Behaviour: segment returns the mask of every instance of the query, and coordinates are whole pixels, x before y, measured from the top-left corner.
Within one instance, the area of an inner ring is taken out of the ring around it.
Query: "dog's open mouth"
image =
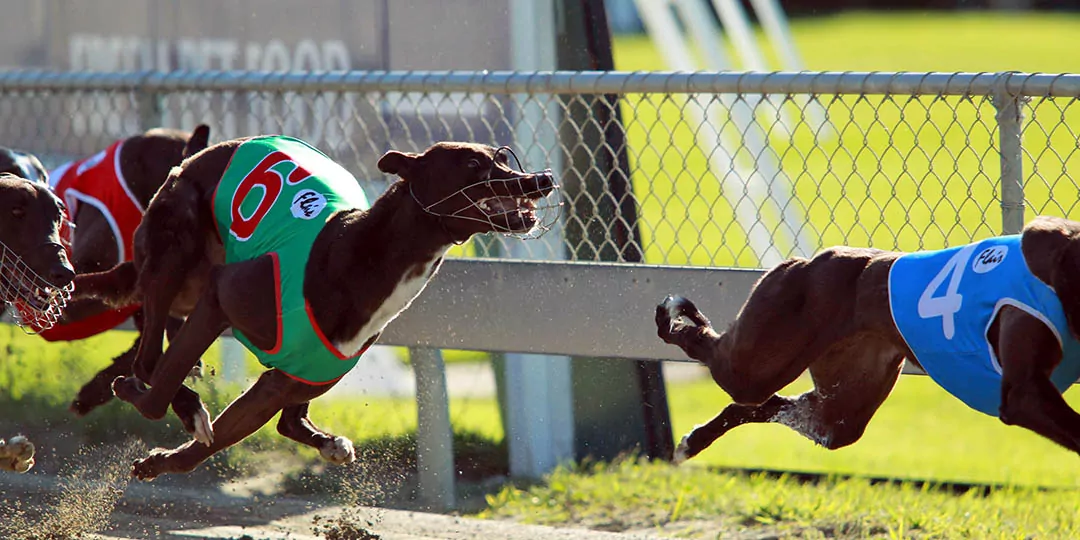
[[[49,286],[44,287],[36,286],[26,283],[20,283],[18,290],[18,298],[26,306],[37,311],[45,311],[49,309],[57,296],[62,293],[62,289]]]
[[[511,176],[482,179],[463,187],[433,202],[423,204],[413,191],[409,183],[410,194],[424,212],[442,218],[450,218],[479,222],[486,225],[486,232],[498,233],[523,239],[538,238],[550,230],[559,220],[563,205],[559,195],[560,187],[549,169],[531,173],[520,172],[521,166],[518,161],[518,171],[511,170]],[[517,160],[516,155],[507,147],[500,147],[496,153],[506,151]]]
[[[74,289],[74,283],[69,283],[63,287],[53,285],[31,269],[22,259],[14,255],[7,247],[0,245],[3,252],[0,267],[0,299],[13,307],[15,323],[28,332],[33,333],[44,331],[54,326],[60,319]]]
[[[14,320],[25,331],[29,333],[38,333],[52,328],[61,318],[73,288],[72,284],[62,288],[29,286],[25,284],[21,284],[14,290],[15,294],[5,295],[5,301],[14,308]]]
[[[527,229],[537,222],[537,207],[534,200],[524,197],[489,197],[477,201],[476,205],[489,219],[496,218],[503,218],[508,219],[515,218]]]

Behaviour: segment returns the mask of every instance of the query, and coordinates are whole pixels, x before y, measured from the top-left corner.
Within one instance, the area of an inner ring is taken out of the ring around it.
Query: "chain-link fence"
[[[1080,190],[1069,168],[1077,163],[1079,75],[880,73],[607,73],[359,72],[308,75],[251,73],[94,74],[13,72],[0,75],[0,144],[34,152],[50,165],[97,152],[116,139],[155,126],[190,128],[201,122],[210,123],[215,140],[272,132],[296,136],[314,144],[353,172],[374,196],[391,180],[374,167],[379,156],[388,149],[419,151],[438,140],[455,139],[513,146],[529,169],[553,167],[562,185],[567,207],[560,232],[537,242],[481,237],[454,255],[751,267],[766,267],[785,257],[839,244],[906,250],[941,247],[1018,229],[1024,218],[1043,213],[1073,217]]]

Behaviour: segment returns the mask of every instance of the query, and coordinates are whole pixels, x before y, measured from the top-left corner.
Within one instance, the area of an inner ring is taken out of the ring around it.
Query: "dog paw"
[[[333,464],[341,465],[353,462],[355,459],[355,452],[353,444],[350,440],[344,437],[339,436],[333,438],[331,441],[323,445],[320,449],[320,453],[323,459]]]
[[[689,446],[689,434],[683,436],[674,452],[672,462],[675,465],[679,465],[688,460],[691,456]]]
[[[84,386],[70,404],[68,410],[81,419],[96,408],[112,400],[114,395],[109,381],[103,381],[105,384],[95,384],[96,380]]]
[[[121,376],[113,380],[111,386],[113,394],[121,400],[130,403],[136,403],[142,396],[148,392],[148,387],[139,379],[133,376],[125,377]]]
[[[135,478],[144,481],[150,481],[165,473],[173,472],[177,472],[175,467],[171,466],[171,460],[175,459],[176,450],[171,450],[163,448],[155,448],[149,452],[145,458],[136,460],[132,464],[131,476]]]
[[[196,440],[208,447],[212,445],[214,438],[213,428],[208,411],[200,402],[200,407],[193,417],[193,435]]]
[[[144,481],[150,481],[156,478],[158,475],[157,467],[154,466],[154,457],[153,453],[150,457],[143,459],[137,460],[133,463],[131,473],[132,477]]]
[[[696,307],[690,300],[677,295],[669,295],[656,307],[655,316],[658,336],[667,343],[673,343],[680,333],[689,328],[711,327],[711,323]]]
[[[34,457],[35,449],[34,445],[25,437],[21,436],[16,436],[7,441],[0,440],[0,469],[13,471],[19,473],[24,473],[31,469],[35,463]]]

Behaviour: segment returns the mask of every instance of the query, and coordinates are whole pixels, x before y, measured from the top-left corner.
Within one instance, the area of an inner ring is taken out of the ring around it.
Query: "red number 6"
[[[253,235],[256,228],[273,206],[282,190],[282,176],[271,168],[289,158],[281,152],[275,152],[266,156],[240,183],[235,190],[231,203],[231,218],[230,233],[240,241],[246,241]],[[240,206],[255,187],[262,187],[263,191],[261,199],[254,212],[249,216],[244,216],[240,210]]]

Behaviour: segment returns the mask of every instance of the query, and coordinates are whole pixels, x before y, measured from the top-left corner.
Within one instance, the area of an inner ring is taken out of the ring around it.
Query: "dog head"
[[[535,238],[548,231],[558,218],[562,203],[558,201],[558,187],[550,170],[528,173],[510,167],[509,158],[515,154],[507,147],[494,147],[480,144],[453,142],[439,142],[420,154],[394,151],[387,152],[378,161],[380,171],[401,176],[413,198],[425,213],[439,218],[446,229],[456,238],[465,239],[473,234],[494,232],[517,236]]]
[[[6,173],[44,184],[48,184],[48,173],[38,158],[34,155],[16,150],[5,148],[0,148],[0,174]]]
[[[0,300],[17,306],[20,325],[42,331],[54,325],[70,297],[75,272],[60,241],[60,228],[64,213],[63,203],[46,185],[9,174],[0,174]]]

